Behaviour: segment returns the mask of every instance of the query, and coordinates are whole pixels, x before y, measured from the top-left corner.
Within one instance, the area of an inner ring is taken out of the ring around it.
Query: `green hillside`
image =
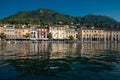
[[[107,16],[96,15],[92,15],[90,14],[88,15],[87,15],[81,18],[81,21],[84,23],[91,24],[97,27],[120,27],[120,22],[117,21]]]
[[[9,23],[14,24],[18,23],[27,24],[31,23],[29,24],[41,24],[45,23],[56,24],[60,22],[64,22],[64,24],[68,24],[70,22],[75,22],[75,21],[74,17],[67,15],[62,14],[54,11],[53,10],[45,9],[37,9],[39,10],[29,11],[19,12],[15,14],[4,19],[3,20],[4,23]]]
[[[57,12],[56,11],[44,8],[42,9],[41,9],[30,11],[25,11],[19,12],[15,14],[5,18],[1,20],[0,19],[0,23],[18,24],[39,24],[43,25],[48,24],[54,25],[55,24],[69,24],[73,23],[75,24],[80,24],[80,26],[78,25],[78,27],[85,25],[83,26],[92,27],[92,26],[99,27],[120,27],[120,22],[117,21],[107,16],[92,15],[88,15],[81,17],[76,17],[68,15],[67,15]]]

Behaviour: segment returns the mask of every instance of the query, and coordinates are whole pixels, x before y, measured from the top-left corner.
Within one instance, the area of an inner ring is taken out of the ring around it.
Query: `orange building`
[[[36,28],[37,34],[38,41],[39,40],[48,40],[48,38],[47,37],[49,32],[47,27],[38,27]]]
[[[3,27],[0,27],[0,34],[3,33]]]

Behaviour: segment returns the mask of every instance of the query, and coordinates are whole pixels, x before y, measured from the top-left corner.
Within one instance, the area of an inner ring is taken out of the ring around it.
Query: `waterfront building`
[[[111,29],[105,29],[104,33],[105,39],[105,41],[120,41],[120,28],[113,28]]]
[[[15,30],[15,38],[18,39],[24,39],[25,37],[23,36],[27,34],[25,33],[29,33],[29,28],[18,28],[16,29]]]
[[[120,41],[120,29],[82,29],[78,31],[78,35],[76,36],[78,36],[78,40],[81,41],[106,41],[104,42],[109,41]]]
[[[0,26],[0,34],[3,33],[3,27]]]
[[[104,30],[100,29],[81,29],[78,33],[78,37],[80,38],[77,38],[81,41],[104,41]]]
[[[25,34],[30,33],[30,29],[28,28],[22,28],[22,35],[27,35]]]
[[[52,26],[54,27],[49,27],[49,31],[52,35],[53,39],[63,39],[61,40],[66,39],[66,34],[65,27],[63,26]]]
[[[15,39],[19,39],[23,38],[22,33],[22,29],[15,29]]]
[[[48,37],[49,30],[48,32],[48,27],[38,27],[36,28],[37,34],[37,35],[38,40],[48,40],[47,35]]]
[[[15,39],[15,26],[6,26],[8,27],[4,27],[3,30],[4,34],[6,35],[6,39]]]
[[[23,24],[16,25],[12,25],[6,24],[4,25],[0,25],[0,33],[4,33],[5,34],[7,39],[24,39],[26,38],[22,35],[26,35],[26,33],[30,33],[30,39],[33,40],[48,40],[48,34],[51,33],[52,35],[52,39],[57,40],[63,40],[70,39],[70,35],[71,37],[72,35],[75,40],[78,39],[80,41],[90,41],[88,42],[93,41],[102,41],[106,42],[113,41],[117,42],[120,41],[120,28],[93,28],[89,29],[85,27],[83,27],[83,28],[79,30],[78,28],[76,31],[74,26],[64,25],[58,25],[47,27],[49,26],[42,27],[39,25],[21,25]]]
[[[77,33],[74,28],[67,28],[66,31],[66,39],[69,39],[70,35],[71,37],[72,35],[75,40],[76,38]]]
[[[38,38],[37,39],[37,34],[36,27],[30,27],[30,39],[33,40],[37,40]]]

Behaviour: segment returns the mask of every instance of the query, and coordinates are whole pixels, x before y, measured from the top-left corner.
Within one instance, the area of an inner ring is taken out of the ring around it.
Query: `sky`
[[[29,11],[38,9],[42,8],[46,8],[54,10],[61,13],[66,14],[73,16],[84,16],[88,14],[102,15],[109,16],[113,18],[118,21],[120,21],[120,0],[0,0],[0,18],[4,18],[14,14],[20,11]]]

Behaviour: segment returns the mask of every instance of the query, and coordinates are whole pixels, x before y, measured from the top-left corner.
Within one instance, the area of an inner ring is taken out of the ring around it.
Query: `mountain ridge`
[[[89,27],[93,26],[100,27],[120,27],[120,22],[119,22],[116,20],[110,17],[101,15],[97,15],[89,14],[85,16],[81,17],[81,16],[74,17],[76,16],[72,16],[65,14],[52,10],[46,8],[42,8],[40,9],[29,11],[21,11],[17,13],[7,17],[1,20],[1,23],[17,24],[69,24],[73,23],[76,24],[85,25]],[[61,22],[63,23],[60,23]]]

